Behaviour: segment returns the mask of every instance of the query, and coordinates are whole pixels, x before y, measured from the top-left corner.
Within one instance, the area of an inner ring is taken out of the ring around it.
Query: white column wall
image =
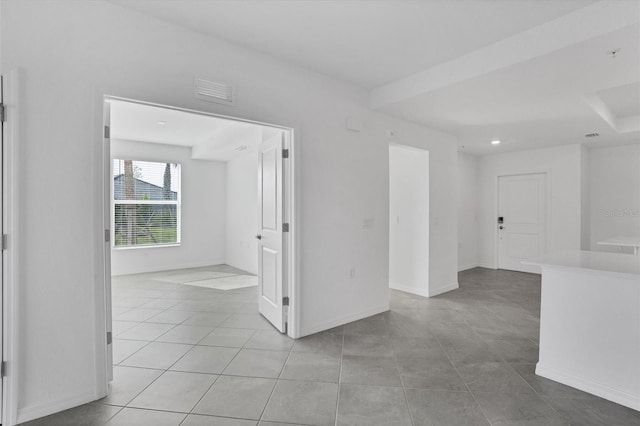
[[[389,283],[390,288],[429,297],[429,155],[428,151],[391,144],[389,149],[390,201]]]
[[[458,158],[458,171],[457,192],[458,206],[457,210],[458,216],[458,269],[462,270],[470,269],[479,266],[478,239],[479,230],[478,211],[478,167],[479,159],[472,155],[458,151],[457,160]]]

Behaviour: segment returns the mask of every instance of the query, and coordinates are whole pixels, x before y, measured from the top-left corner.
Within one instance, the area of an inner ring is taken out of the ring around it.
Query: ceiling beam
[[[370,104],[372,108],[377,109],[461,82],[553,52],[587,40],[640,22],[640,12],[636,1],[603,0],[558,18],[450,61],[432,67],[407,77],[373,89],[370,93]]]
[[[589,94],[583,96],[584,101],[616,132],[620,134],[640,131],[640,115],[637,115],[625,117],[620,117],[616,116],[605,102],[596,94]]]

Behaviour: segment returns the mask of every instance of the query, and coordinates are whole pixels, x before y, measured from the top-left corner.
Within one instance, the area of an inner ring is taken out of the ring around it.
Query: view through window
[[[114,247],[130,247],[180,244],[181,169],[180,164],[114,159],[113,164],[113,211]]]

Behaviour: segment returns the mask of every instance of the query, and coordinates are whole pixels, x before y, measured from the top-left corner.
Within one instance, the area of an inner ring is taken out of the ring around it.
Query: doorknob
[[[262,238],[262,235],[260,234],[258,234],[254,237],[259,240],[263,239]]]

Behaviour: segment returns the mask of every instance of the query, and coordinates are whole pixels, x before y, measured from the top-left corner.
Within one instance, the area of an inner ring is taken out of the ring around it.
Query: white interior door
[[[283,134],[280,133],[262,142],[259,149],[259,188],[258,192],[259,202],[259,220],[258,247],[259,312],[281,332],[285,332],[284,308],[283,303],[283,196]]]
[[[3,236],[5,232],[5,218],[4,211],[6,206],[4,197],[5,195],[5,188],[4,190],[5,179],[4,174],[6,170],[4,166],[4,161],[5,157],[4,153],[5,147],[4,140],[5,124],[3,118],[0,122],[0,211],[0,236]],[[0,352],[2,360],[4,360],[4,311],[5,299],[4,301],[6,279],[5,278],[5,270],[6,256],[3,244],[0,262],[0,293],[1,297],[0,304]],[[0,374],[0,423],[2,422],[3,416],[3,374]],[[4,78],[0,75],[0,104],[4,105]]]
[[[498,268],[503,269],[539,273],[538,267],[530,265],[522,265],[522,261],[535,258],[543,254],[545,249],[546,209],[546,175],[542,173],[499,177],[498,208]]]
[[[112,192],[113,176],[110,146],[110,102],[104,102],[103,123],[104,121],[104,132],[103,155],[104,195],[103,201],[105,204],[103,223],[105,236],[104,241],[104,269],[106,312],[105,312],[107,348],[106,360],[107,378],[109,382],[113,381],[113,373],[112,304],[111,277],[111,239],[114,233],[111,229],[112,208]]]

